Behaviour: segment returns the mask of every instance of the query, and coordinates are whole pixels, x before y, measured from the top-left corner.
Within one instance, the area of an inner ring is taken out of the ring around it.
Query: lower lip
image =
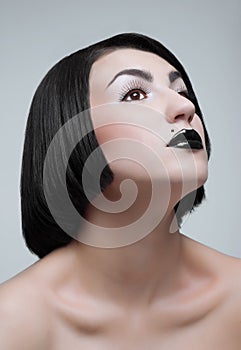
[[[202,143],[198,142],[199,141],[195,141],[191,142],[190,140],[190,143],[186,142],[181,142],[177,144],[172,146],[168,146],[168,147],[173,148],[185,149],[198,150],[203,149],[203,147]]]

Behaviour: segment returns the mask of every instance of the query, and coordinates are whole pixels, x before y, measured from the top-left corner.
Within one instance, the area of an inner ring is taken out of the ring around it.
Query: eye
[[[124,97],[122,97],[121,101],[137,101],[145,99],[147,97],[147,93],[139,89],[134,89],[132,90],[127,93],[126,93]]]
[[[148,95],[151,91],[150,86],[141,80],[135,80],[128,81],[126,85],[122,87],[121,91],[120,91],[118,100],[121,102],[126,102],[139,101],[143,100],[148,97]]]
[[[178,94],[188,99],[190,99],[190,96],[187,89],[185,88],[181,89],[175,90]]]
[[[189,95],[187,90],[182,90],[184,91],[178,91],[178,94],[184,97],[189,98]]]

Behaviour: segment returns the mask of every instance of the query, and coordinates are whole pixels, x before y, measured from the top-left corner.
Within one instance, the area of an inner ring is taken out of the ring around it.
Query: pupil
[[[133,92],[133,99],[138,99],[139,95],[139,93],[137,92]]]

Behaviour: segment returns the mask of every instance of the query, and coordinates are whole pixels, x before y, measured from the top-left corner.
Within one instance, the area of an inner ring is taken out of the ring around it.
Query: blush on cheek
[[[122,124],[124,125],[108,125],[101,127],[95,129],[95,133],[98,141],[100,145],[101,145],[109,141],[116,140],[120,140],[127,139],[134,140],[138,141],[142,143],[144,141],[143,140],[147,139],[147,135],[153,138],[153,135],[150,135],[150,133],[144,130],[144,129],[134,125],[126,125]]]
[[[101,145],[111,139],[111,127],[105,126],[106,127],[101,127],[94,130],[95,132],[96,137],[99,144],[100,145]]]

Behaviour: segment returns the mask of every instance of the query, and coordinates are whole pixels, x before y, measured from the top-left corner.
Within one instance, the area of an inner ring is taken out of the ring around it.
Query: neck
[[[135,304],[142,305],[151,303],[162,295],[166,295],[177,286],[178,270],[180,266],[182,241],[182,236],[178,229],[174,233],[170,233],[170,228],[175,218],[175,214],[170,200],[170,205],[158,225],[142,238],[132,243],[127,245],[109,248],[100,248],[96,246],[81,243],[81,237],[88,237],[91,229],[87,227],[81,228],[79,241],[73,239],[69,247],[74,253],[73,276],[87,287],[89,292],[96,294],[96,296],[125,305]],[[145,188],[145,193],[138,192],[138,197],[133,206],[128,210],[124,212],[116,214],[109,214],[97,209],[90,205],[86,213],[86,218],[91,222],[100,227],[104,226],[109,228],[114,227],[126,226],[143,211],[143,198],[148,198],[146,185]],[[160,206],[155,206],[154,215],[157,215],[162,209],[161,203]],[[147,222],[150,218],[145,219]]]

